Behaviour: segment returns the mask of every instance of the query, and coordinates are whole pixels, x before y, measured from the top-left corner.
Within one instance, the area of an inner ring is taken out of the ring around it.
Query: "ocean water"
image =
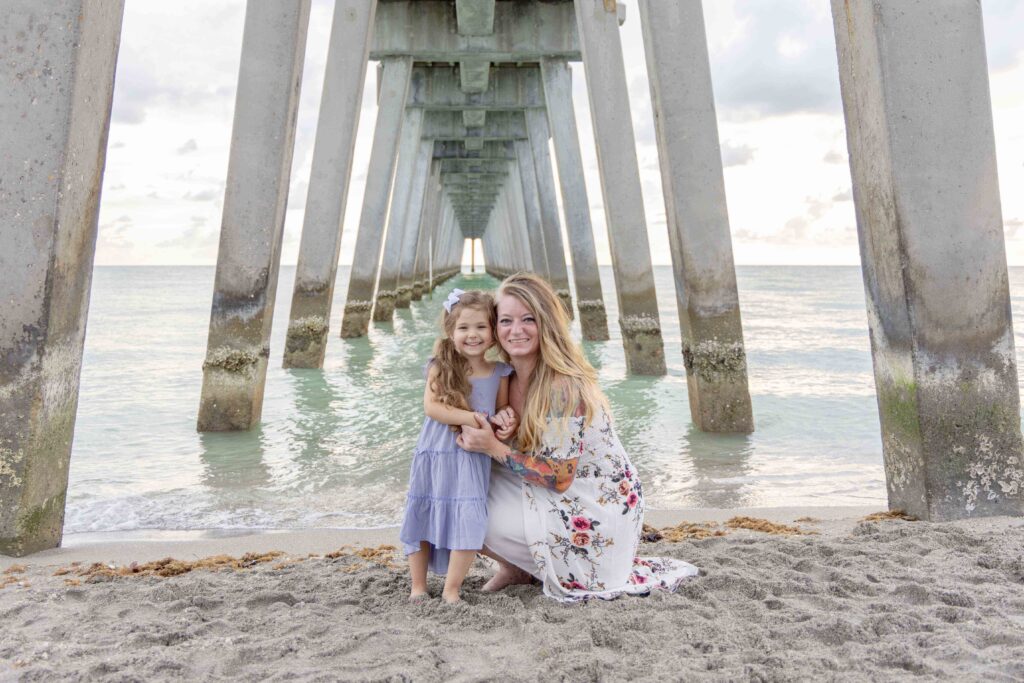
[[[374,323],[365,339],[338,339],[349,269],[340,268],[324,370],[283,370],[280,365],[295,267],[281,269],[261,425],[248,432],[200,434],[195,429],[214,277],[214,267],[97,267],[94,275],[69,484],[65,529],[67,533],[137,530],[216,530],[380,527],[400,522],[411,452],[422,421],[422,366],[431,348],[444,295],[451,288],[494,288],[498,282],[486,275],[463,273],[386,324]],[[739,267],[737,272],[756,431],[748,436],[709,435],[694,429],[690,421],[671,268],[656,266],[655,275],[669,371],[665,378],[627,377],[617,322],[613,275],[605,266],[602,278],[612,340],[583,345],[599,372],[624,444],[644,481],[650,508],[806,505],[885,505],[885,488],[861,274],[859,267]],[[1024,303],[1024,269],[1010,269],[1014,310]]]

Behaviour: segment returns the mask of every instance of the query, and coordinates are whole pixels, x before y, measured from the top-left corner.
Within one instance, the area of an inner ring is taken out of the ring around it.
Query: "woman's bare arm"
[[[579,456],[568,458],[553,458],[535,454],[522,453],[506,447],[505,452],[499,460],[513,472],[521,476],[530,483],[550,489],[560,493],[566,491],[574,481]]]

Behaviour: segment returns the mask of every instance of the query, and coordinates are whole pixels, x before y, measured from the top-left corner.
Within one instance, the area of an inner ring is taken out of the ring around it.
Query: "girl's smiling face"
[[[486,351],[493,343],[493,333],[487,312],[473,308],[463,307],[458,312],[458,317],[452,335],[452,341],[457,351],[465,357],[482,357]]]
[[[539,349],[539,330],[535,315],[517,297],[506,295],[500,297],[497,302],[497,331],[498,339],[502,347],[509,356],[523,358],[537,354]]]

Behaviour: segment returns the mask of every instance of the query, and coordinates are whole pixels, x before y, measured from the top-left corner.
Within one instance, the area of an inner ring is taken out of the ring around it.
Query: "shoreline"
[[[247,552],[281,551],[288,555],[304,555],[329,552],[343,545],[370,547],[399,544],[398,535],[399,526],[373,528],[316,528],[296,530],[268,529],[138,530],[65,534],[61,546],[20,557],[0,556],[0,573],[12,565],[45,566],[75,562],[100,562],[120,564],[152,561],[168,557],[185,560],[193,560],[218,554],[241,555]],[[852,521],[882,510],[885,506],[794,506],[782,507],[715,509],[711,508],[694,508],[645,511],[645,523],[658,528],[674,526],[684,522],[723,522],[735,516],[749,516],[780,523],[790,523],[801,517],[813,517],[824,522],[845,520]]]

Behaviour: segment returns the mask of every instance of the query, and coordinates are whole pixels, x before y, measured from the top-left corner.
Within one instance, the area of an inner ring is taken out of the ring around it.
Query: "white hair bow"
[[[453,306],[458,303],[461,295],[465,293],[462,289],[454,288],[449,294],[444,304],[446,311],[450,314]]]

